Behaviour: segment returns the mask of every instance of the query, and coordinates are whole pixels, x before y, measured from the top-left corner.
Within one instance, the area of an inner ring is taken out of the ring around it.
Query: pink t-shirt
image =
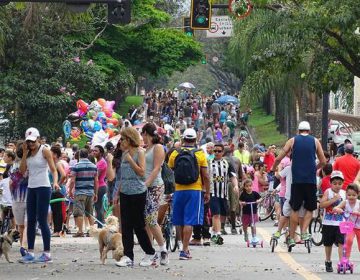
[[[103,157],[102,159],[98,161],[96,165],[98,170],[98,175],[99,187],[106,187],[105,176],[106,178],[107,163],[105,159]]]
[[[257,174],[258,176],[258,172],[257,170],[254,174],[253,184],[252,186],[252,190],[256,192],[259,192],[259,183],[258,178]]]
[[[285,197],[286,189],[286,178],[281,177],[280,180],[280,186],[279,197]],[[282,159],[280,163],[281,167],[281,170],[285,168],[285,167],[290,165],[291,162],[289,157],[286,157]]]

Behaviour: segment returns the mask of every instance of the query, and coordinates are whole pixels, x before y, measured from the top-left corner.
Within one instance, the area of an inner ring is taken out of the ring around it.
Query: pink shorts
[[[242,225],[245,226],[250,226],[252,223],[252,216],[251,214],[243,214],[241,219],[242,221]],[[258,215],[257,214],[253,214],[253,218],[254,220],[253,222],[256,223],[259,221]]]

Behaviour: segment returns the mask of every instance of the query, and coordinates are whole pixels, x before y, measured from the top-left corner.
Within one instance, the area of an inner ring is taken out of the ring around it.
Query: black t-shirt
[[[255,202],[262,197],[260,195],[258,192],[252,191],[253,192],[249,194],[245,191],[243,191],[239,199],[242,202]],[[251,214],[251,205],[249,204],[244,206],[243,207],[243,214]],[[253,204],[252,206],[253,210],[253,214],[256,214],[257,212],[257,204]]]

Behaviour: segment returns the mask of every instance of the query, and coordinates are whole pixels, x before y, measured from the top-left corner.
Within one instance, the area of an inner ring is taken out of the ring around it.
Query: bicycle
[[[289,246],[289,238],[290,240],[289,233],[289,229],[290,228],[286,227],[284,232],[282,233],[281,233],[280,237],[285,235],[286,239],[285,242],[288,248],[288,252],[290,252],[292,251],[292,247]],[[278,244],[278,242],[280,238],[275,238],[273,235],[270,240],[270,242],[271,252],[273,253],[275,248]],[[307,249],[308,253],[311,253],[311,247],[312,241],[310,240],[305,240],[304,243],[304,245]],[[296,232],[294,233],[298,236],[300,236],[300,234]]]
[[[168,209],[164,218],[164,220],[162,224],[162,228],[163,236],[165,240],[166,244],[166,248],[172,252],[175,252],[179,247],[179,240],[180,240],[178,232],[176,227],[172,222],[172,212],[171,201],[169,201],[168,204]]]
[[[310,233],[312,237],[311,238],[312,243],[316,246],[320,246],[323,244],[322,231],[322,221],[323,209],[319,207],[320,203],[318,199],[317,204],[318,202],[318,207],[316,211],[315,217],[313,217],[309,225],[309,233]]]
[[[275,209],[275,192],[267,191],[263,196],[262,200],[258,205],[258,211],[259,221],[264,221],[273,216]]]

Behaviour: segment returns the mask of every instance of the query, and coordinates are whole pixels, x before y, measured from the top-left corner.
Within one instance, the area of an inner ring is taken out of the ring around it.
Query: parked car
[[[332,139],[334,143],[338,146],[340,144],[345,143],[343,142],[347,139],[350,139],[351,141],[353,131],[354,131],[352,127],[345,124],[339,124],[336,129],[335,129],[333,138]]]
[[[357,132],[353,132],[351,136],[352,140],[352,143],[354,147],[354,152],[356,153],[360,153],[360,131],[355,131]]]

